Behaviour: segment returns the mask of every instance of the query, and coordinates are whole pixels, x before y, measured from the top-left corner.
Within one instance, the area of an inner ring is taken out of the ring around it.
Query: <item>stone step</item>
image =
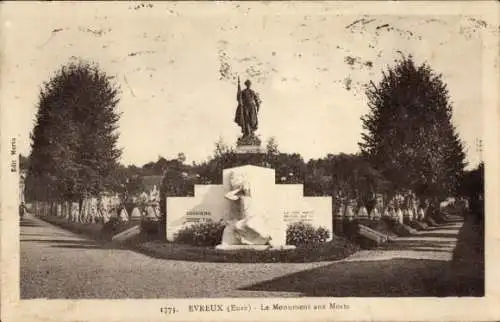
[[[390,239],[389,238],[386,234],[381,233],[368,227],[364,225],[359,224],[358,226],[359,230],[358,231],[360,235],[371,240],[377,242],[375,243],[381,244],[386,242]]]
[[[120,233],[113,236],[112,239],[113,242],[123,242],[130,239],[131,238],[135,237],[140,234],[141,230],[139,225],[136,225]]]

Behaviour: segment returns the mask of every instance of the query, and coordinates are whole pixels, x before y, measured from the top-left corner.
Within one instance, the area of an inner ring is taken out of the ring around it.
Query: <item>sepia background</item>
[[[216,5],[200,13],[189,6],[173,3],[118,3],[110,5],[95,4],[26,3],[3,6],[4,15],[9,17],[4,34],[5,54],[3,91],[11,109],[15,109],[20,136],[19,149],[26,156],[29,151],[29,134],[33,126],[39,88],[60,66],[77,57],[95,61],[121,88],[120,145],[123,149],[123,163],[141,165],[160,156],[171,158],[183,151],[188,162],[205,160],[212,152],[214,141],[221,137],[229,144],[233,144],[239,131],[232,118],[236,104],[236,77],[250,78],[264,101],[260,116],[259,133],[264,139],[274,135],[283,152],[300,153],[305,159],[322,157],[329,153],[356,153],[362,130],[360,116],[368,112],[364,87],[370,81],[377,82],[390,65],[403,55],[412,55],[417,63],[428,62],[437,73],[442,73],[453,101],[455,123],[465,145],[470,166],[476,166],[480,158],[477,145],[482,136],[482,74],[482,37],[484,33],[497,34],[495,26],[483,19],[471,16],[443,15],[337,15],[334,9],[315,4],[307,6],[317,11],[313,14],[304,11],[277,13],[268,5],[259,6],[244,4]]]
[[[403,53],[412,54],[417,62],[428,61],[436,71],[442,72],[453,99],[455,124],[466,145],[468,162],[475,166],[482,157],[487,165],[487,213],[497,213],[498,143],[498,102],[496,94],[498,82],[498,25],[495,7],[453,4],[426,8],[412,5],[365,4],[355,8],[353,4],[217,4],[201,4],[123,3],[108,4],[10,3],[2,5],[2,73],[1,77],[2,147],[8,146],[11,137],[17,136],[19,153],[29,154],[29,133],[33,124],[39,86],[62,64],[77,56],[94,60],[120,84],[122,92],[120,130],[124,164],[141,164],[162,155],[169,158],[183,151],[189,162],[205,159],[212,151],[214,141],[220,136],[232,144],[239,132],[232,119],[236,101],[235,74],[253,80],[264,101],[259,132],[263,137],[275,136],[284,152],[300,152],[306,158],[322,156],[329,152],[356,152],[361,130],[360,116],[367,112],[363,84],[370,80],[377,81],[383,70]],[[157,313],[165,301],[50,301],[18,301],[18,220],[2,216],[2,307],[21,320],[44,317],[50,320],[107,320],[168,319]],[[317,319],[390,319],[407,320],[410,315],[416,319],[440,320],[473,319],[492,320],[497,315],[498,293],[495,254],[497,218],[491,217],[487,230],[487,297],[481,300],[455,299],[440,300],[426,299],[349,300],[352,309],[332,317],[317,315]],[[8,188],[16,184],[17,176],[2,169],[2,213],[15,208],[17,191]],[[264,315],[261,319],[302,320],[305,314]],[[186,316],[182,320],[221,319],[233,320],[232,316]],[[486,146],[481,156],[476,144],[478,139],[484,139]],[[5,147],[2,151],[2,163],[10,158]],[[316,303],[322,299],[301,299],[302,302]],[[168,301],[182,305],[185,301]]]

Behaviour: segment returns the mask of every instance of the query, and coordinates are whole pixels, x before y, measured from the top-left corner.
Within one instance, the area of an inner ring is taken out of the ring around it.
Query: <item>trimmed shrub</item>
[[[102,237],[102,238],[111,240],[111,238],[115,235],[120,233],[132,227],[130,225],[128,222],[123,222],[118,219],[120,218],[112,217],[109,221],[102,226],[102,231],[101,229]]]
[[[112,236],[115,231],[116,231],[118,226],[119,226],[119,222],[118,218],[114,217],[111,217],[108,222],[104,223],[102,229],[102,231],[103,235],[108,236]]]
[[[187,244],[197,246],[215,246],[221,243],[225,224],[221,221],[217,222],[209,221],[208,222],[193,224],[181,229],[175,236],[174,242],[182,244]],[[299,246],[307,245],[310,246],[318,246],[324,244],[330,236],[329,232],[323,227],[316,228],[309,224],[303,223],[297,223],[288,226],[286,234],[286,240],[287,244]]]
[[[207,221],[209,222],[198,223],[190,225],[182,229],[177,233],[175,237],[174,242],[182,244],[187,244],[197,246],[215,246],[221,243],[222,239],[222,235],[225,227],[225,224],[221,221],[217,222],[211,221]]]
[[[300,246],[305,245],[318,246],[324,244],[330,236],[328,231],[322,227],[316,228],[309,224],[300,222],[288,226],[286,234],[286,243],[291,245]]]
[[[150,235],[158,234],[159,232],[160,220],[153,220],[145,218],[143,218],[140,223],[140,228],[141,232]]]

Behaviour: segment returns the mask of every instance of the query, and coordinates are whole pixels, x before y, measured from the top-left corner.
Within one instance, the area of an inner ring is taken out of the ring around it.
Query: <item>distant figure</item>
[[[252,136],[257,129],[258,125],[258,114],[261,102],[261,101],[256,92],[251,89],[251,81],[246,79],[245,84],[246,88],[241,92],[240,81],[238,77],[238,85],[237,98],[238,104],[237,109],[235,115],[235,122],[241,127],[242,131],[244,137]]]
[[[22,203],[19,206],[19,214],[21,218],[23,217],[26,210],[26,208],[24,204],[24,202],[20,202]]]

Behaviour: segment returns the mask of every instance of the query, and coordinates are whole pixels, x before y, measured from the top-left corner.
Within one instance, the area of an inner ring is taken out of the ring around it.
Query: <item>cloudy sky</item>
[[[79,57],[97,62],[104,71],[114,76],[121,89],[120,145],[123,149],[122,163],[141,165],[162,156],[170,158],[184,151],[189,161],[203,160],[213,152],[214,143],[221,136],[228,144],[234,144],[240,130],[233,121],[235,108],[236,76],[252,80],[263,101],[258,132],[264,140],[272,136],[276,137],[282,152],[300,152],[306,159],[322,157],[329,153],[354,153],[362,131],[360,117],[368,111],[363,86],[371,80],[377,82],[385,69],[404,53],[413,55],[418,63],[427,62],[440,74],[448,85],[454,108],[454,122],[466,146],[469,161],[474,164],[479,160],[474,141],[482,137],[482,32],[499,32],[490,22],[471,16],[450,16],[343,15],[323,4],[295,7],[291,5],[236,3],[206,3],[202,6],[182,3],[153,3],[74,4],[34,3],[3,4],[4,52],[2,69],[2,92],[4,105],[16,113],[15,129],[19,134],[20,153],[29,154],[29,135],[33,125],[39,88],[62,64]]]

